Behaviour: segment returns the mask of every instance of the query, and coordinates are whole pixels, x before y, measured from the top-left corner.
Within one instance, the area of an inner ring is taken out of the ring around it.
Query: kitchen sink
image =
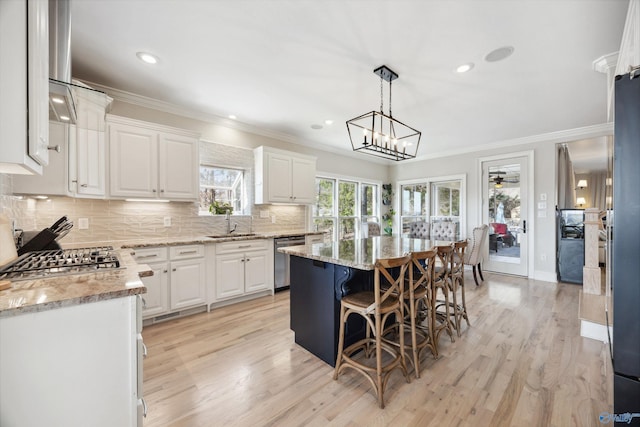
[[[228,233],[230,234],[226,234],[208,235],[207,237],[216,239],[217,238],[223,238],[244,237],[249,237],[257,235],[254,233]]]

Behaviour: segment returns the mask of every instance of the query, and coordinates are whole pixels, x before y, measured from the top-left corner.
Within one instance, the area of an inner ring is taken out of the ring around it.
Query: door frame
[[[525,157],[527,162],[527,191],[528,195],[527,200],[528,205],[527,214],[527,218],[528,222],[527,227],[527,270],[526,277],[530,278],[534,278],[535,254],[534,250],[535,246],[535,211],[534,206],[535,202],[534,185],[534,150],[526,150],[496,155],[479,157],[476,164],[477,172],[477,189],[478,193],[479,209],[477,210],[476,223],[483,224],[484,195],[483,190],[484,183],[483,172],[483,163],[488,161],[503,160],[519,157]],[[482,249],[484,258],[488,259],[489,253],[488,244]]]

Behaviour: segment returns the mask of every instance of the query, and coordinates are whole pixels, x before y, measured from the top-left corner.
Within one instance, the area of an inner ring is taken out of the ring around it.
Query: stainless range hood
[[[49,0],[49,87],[49,120],[75,124],[76,120],[76,111],[71,89],[71,17],[69,0]]]

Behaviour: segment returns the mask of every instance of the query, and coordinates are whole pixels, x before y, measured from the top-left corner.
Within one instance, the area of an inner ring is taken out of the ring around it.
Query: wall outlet
[[[87,230],[89,227],[89,219],[87,218],[79,218],[78,221],[78,228],[81,230]]]
[[[272,215],[271,217],[271,221],[274,225],[276,222],[276,215]]]
[[[546,201],[547,199],[547,194],[545,193],[540,193],[540,201]]]
[[[260,210],[260,218],[267,219],[265,218],[269,218],[269,211],[267,210]]]
[[[165,217],[164,218],[164,227],[171,227],[172,221],[171,222],[171,217],[167,216]]]
[[[543,254],[540,255],[541,262],[542,260],[543,262],[547,260],[547,255],[543,253]]]

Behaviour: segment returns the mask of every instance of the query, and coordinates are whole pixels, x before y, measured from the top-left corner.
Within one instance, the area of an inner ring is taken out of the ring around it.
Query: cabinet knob
[[[166,190],[162,189],[160,191],[161,193],[165,193],[163,192]]]
[[[172,270],[173,272],[177,271],[176,268],[173,268]]]
[[[153,189],[152,192],[155,193],[156,193],[156,189]]]
[[[167,273],[168,271],[169,270],[165,269],[164,268],[163,273]]]

